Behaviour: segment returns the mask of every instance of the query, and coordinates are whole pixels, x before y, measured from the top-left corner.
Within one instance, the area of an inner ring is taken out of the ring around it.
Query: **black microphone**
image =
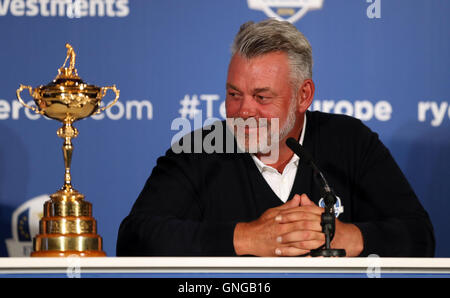
[[[309,163],[313,163],[313,159],[311,155],[301,146],[297,140],[291,137],[286,140],[286,145],[298,156],[304,158]]]
[[[306,163],[310,165],[314,171],[314,177],[315,181],[319,184],[320,188],[321,194],[325,201],[325,205],[328,207],[330,205],[332,206],[336,203],[327,200],[331,197],[327,194],[335,195],[332,190],[324,176],[317,166],[315,164],[311,155],[299,143],[296,139],[292,138],[288,138],[286,141],[286,145],[299,157],[305,159]]]

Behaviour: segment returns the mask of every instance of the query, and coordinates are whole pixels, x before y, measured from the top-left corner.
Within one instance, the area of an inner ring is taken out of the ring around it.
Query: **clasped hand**
[[[238,255],[277,256],[295,256],[307,254],[311,250],[319,247],[323,245],[325,241],[325,237],[322,232],[321,221],[321,215],[325,210],[317,206],[305,194],[301,195],[296,194],[291,200],[280,206],[266,210],[257,220],[250,222],[237,224],[234,237],[235,250]]]
[[[307,254],[312,250],[321,247],[325,242],[325,236],[322,232],[321,221],[321,215],[325,210],[316,205],[310,200],[306,194],[297,195],[281,206],[273,208],[267,210],[255,221],[237,224],[234,231],[234,245],[236,254],[241,255],[270,256],[298,256]],[[342,248],[346,250],[347,256],[358,256],[363,250],[364,246],[364,242],[362,234],[358,227],[354,224],[342,222],[336,218],[335,231],[335,235],[331,243],[331,247]]]

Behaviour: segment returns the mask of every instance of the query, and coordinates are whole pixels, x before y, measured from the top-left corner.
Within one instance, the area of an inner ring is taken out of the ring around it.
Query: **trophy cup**
[[[99,87],[84,83],[79,77],[75,68],[75,52],[70,44],[66,44],[67,56],[55,79],[47,85],[34,88],[22,85],[17,90],[17,99],[27,108],[37,113],[62,122],[62,127],[58,129],[57,135],[64,140],[62,148],[65,166],[64,184],[60,190],[50,196],[51,199],[44,204],[44,214],[40,222],[39,233],[33,240],[33,248],[32,257],[63,257],[73,255],[89,257],[96,257],[107,256],[102,250],[102,239],[97,233],[96,222],[92,215],[92,204],[84,200],[84,196],[72,187],[70,170],[72,157],[73,147],[71,140],[78,136],[78,130],[72,125],[76,121],[100,113],[114,105],[117,101],[120,93],[114,85],[109,87]],[[19,95],[24,89],[28,89],[36,104],[36,107],[27,105]],[[117,97],[106,107],[100,107],[101,101],[108,90],[112,90]],[[65,67],[69,60],[69,67]]]

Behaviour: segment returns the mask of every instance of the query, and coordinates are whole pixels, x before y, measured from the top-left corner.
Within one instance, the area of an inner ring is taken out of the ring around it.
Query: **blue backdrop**
[[[55,135],[60,124],[37,116],[21,107],[14,95],[20,83],[35,87],[47,84],[55,77],[66,56],[65,43],[69,42],[76,49],[78,74],[88,83],[103,86],[116,85],[121,91],[120,103],[93,119],[85,119],[75,124],[81,134],[73,141],[75,148],[72,166],[73,185],[93,204],[99,233],[103,238],[105,251],[110,256],[114,255],[119,224],[128,213],[156,162],[157,157],[165,153],[177,131],[170,129],[174,118],[185,117],[193,123],[194,116],[222,118],[225,95],[225,82],[231,43],[240,25],[249,20],[260,21],[273,14],[293,22],[310,40],[313,50],[316,96],[312,109],[352,115],[362,119],[367,125],[380,134],[380,138],[392,152],[432,219],[437,241],[436,256],[450,257],[450,223],[448,213],[450,209],[450,156],[450,83],[450,2],[445,0],[327,0],[319,1],[173,0],[68,0],[0,0],[0,256],[27,254],[42,207],[42,195],[54,193],[63,184],[62,140]],[[182,100],[191,104],[182,110]],[[107,94],[106,102],[112,100],[112,94]]]

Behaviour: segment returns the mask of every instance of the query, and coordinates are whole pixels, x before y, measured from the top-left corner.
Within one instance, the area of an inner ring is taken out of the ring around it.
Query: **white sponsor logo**
[[[448,103],[444,101],[440,103],[432,101],[422,101],[418,103],[418,121],[423,122],[427,121],[427,115],[432,117],[430,122],[433,127],[438,127],[442,124],[444,119],[447,116],[450,120],[450,107]]]
[[[103,120],[105,117],[111,120],[121,120],[125,118],[127,120],[153,120],[153,104],[148,100],[129,100],[127,101],[118,101],[115,105],[101,113],[100,114],[91,116],[94,120]],[[43,117],[45,119],[49,119],[33,112],[31,110],[24,108],[17,99],[10,102],[6,100],[0,99],[0,120],[8,120],[6,119],[18,120],[24,116],[30,120],[37,120]],[[35,104],[32,100],[26,103],[31,106]],[[23,115],[21,112],[23,107]],[[105,105],[102,102],[101,106]]]
[[[357,118],[363,121],[368,121],[374,118],[379,121],[388,121],[391,119],[392,109],[393,111],[391,104],[387,101],[379,101],[375,103],[375,104],[367,100],[356,101],[352,102],[348,100],[340,100],[336,101],[332,100],[314,100],[309,110],[325,112],[326,113],[343,114]]]
[[[178,111],[181,118],[186,119],[194,119],[198,116],[202,116],[203,109],[202,108],[202,103],[206,103],[206,118],[212,118],[216,117],[215,115],[214,108],[218,106],[214,103],[220,99],[220,94],[200,94],[202,95],[192,94],[193,95],[186,94],[182,100],[180,100],[180,105],[181,107]],[[219,102],[219,112],[220,116],[224,119],[226,118],[225,105],[225,101]],[[200,128],[199,126],[194,128]]]
[[[130,11],[128,4],[128,0],[0,0],[0,16],[4,16],[8,14],[18,17],[33,17],[37,16],[46,17],[67,17],[71,18],[92,17],[124,17],[128,16]]]
[[[323,0],[247,0],[248,5],[250,9],[263,11],[267,16],[271,18],[275,18],[279,20],[284,20],[293,23],[297,21],[305,15],[308,11],[317,9],[321,9],[323,5]]]
[[[319,111],[327,113],[342,114],[349,115],[364,121],[377,120],[383,122],[391,120],[393,111],[392,105],[387,101],[383,100],[375,102],[367,100],[358,100],[354,101],[346,100],[321,100],[315,99],[309,109],[312,111]],[[193,120],[197,117],[216,118],[226,119],[225,101],[220,99],[219,94],[191,94],[193,95],[186,94],[180,101],[181,108],[178,111],[181,118]],[[194,130],[202,127],[194,124]],[[430,109],[435,109],[432,105]],[[206,113],[202,112],[206,109]],[[0,109],[1,112],[1,104]]]
[[[44,194],[27,201],[21,205],[13,212],[11,221],[12,233],[12,239],[5,239],[9,257],[29,257],[32,250],[32,239],[39,233],[39,222],[43,215],[43,206],[46,200],[50,200],[48,195]]]
[[[153,116],[153,107],[151,102],[147,100],[138,101],[136,100],[130,100],[123,103],[119,101],[112,107],[97,115],[90,117],[96,120],[100,120],[104,119],[105,115],[108,119],[113,120],[120,120],[125,117],[126,120],[130,120],[134,119],[141,120],[143,119],[152,120]],[[111,102],[107,104],[108,106]]]

